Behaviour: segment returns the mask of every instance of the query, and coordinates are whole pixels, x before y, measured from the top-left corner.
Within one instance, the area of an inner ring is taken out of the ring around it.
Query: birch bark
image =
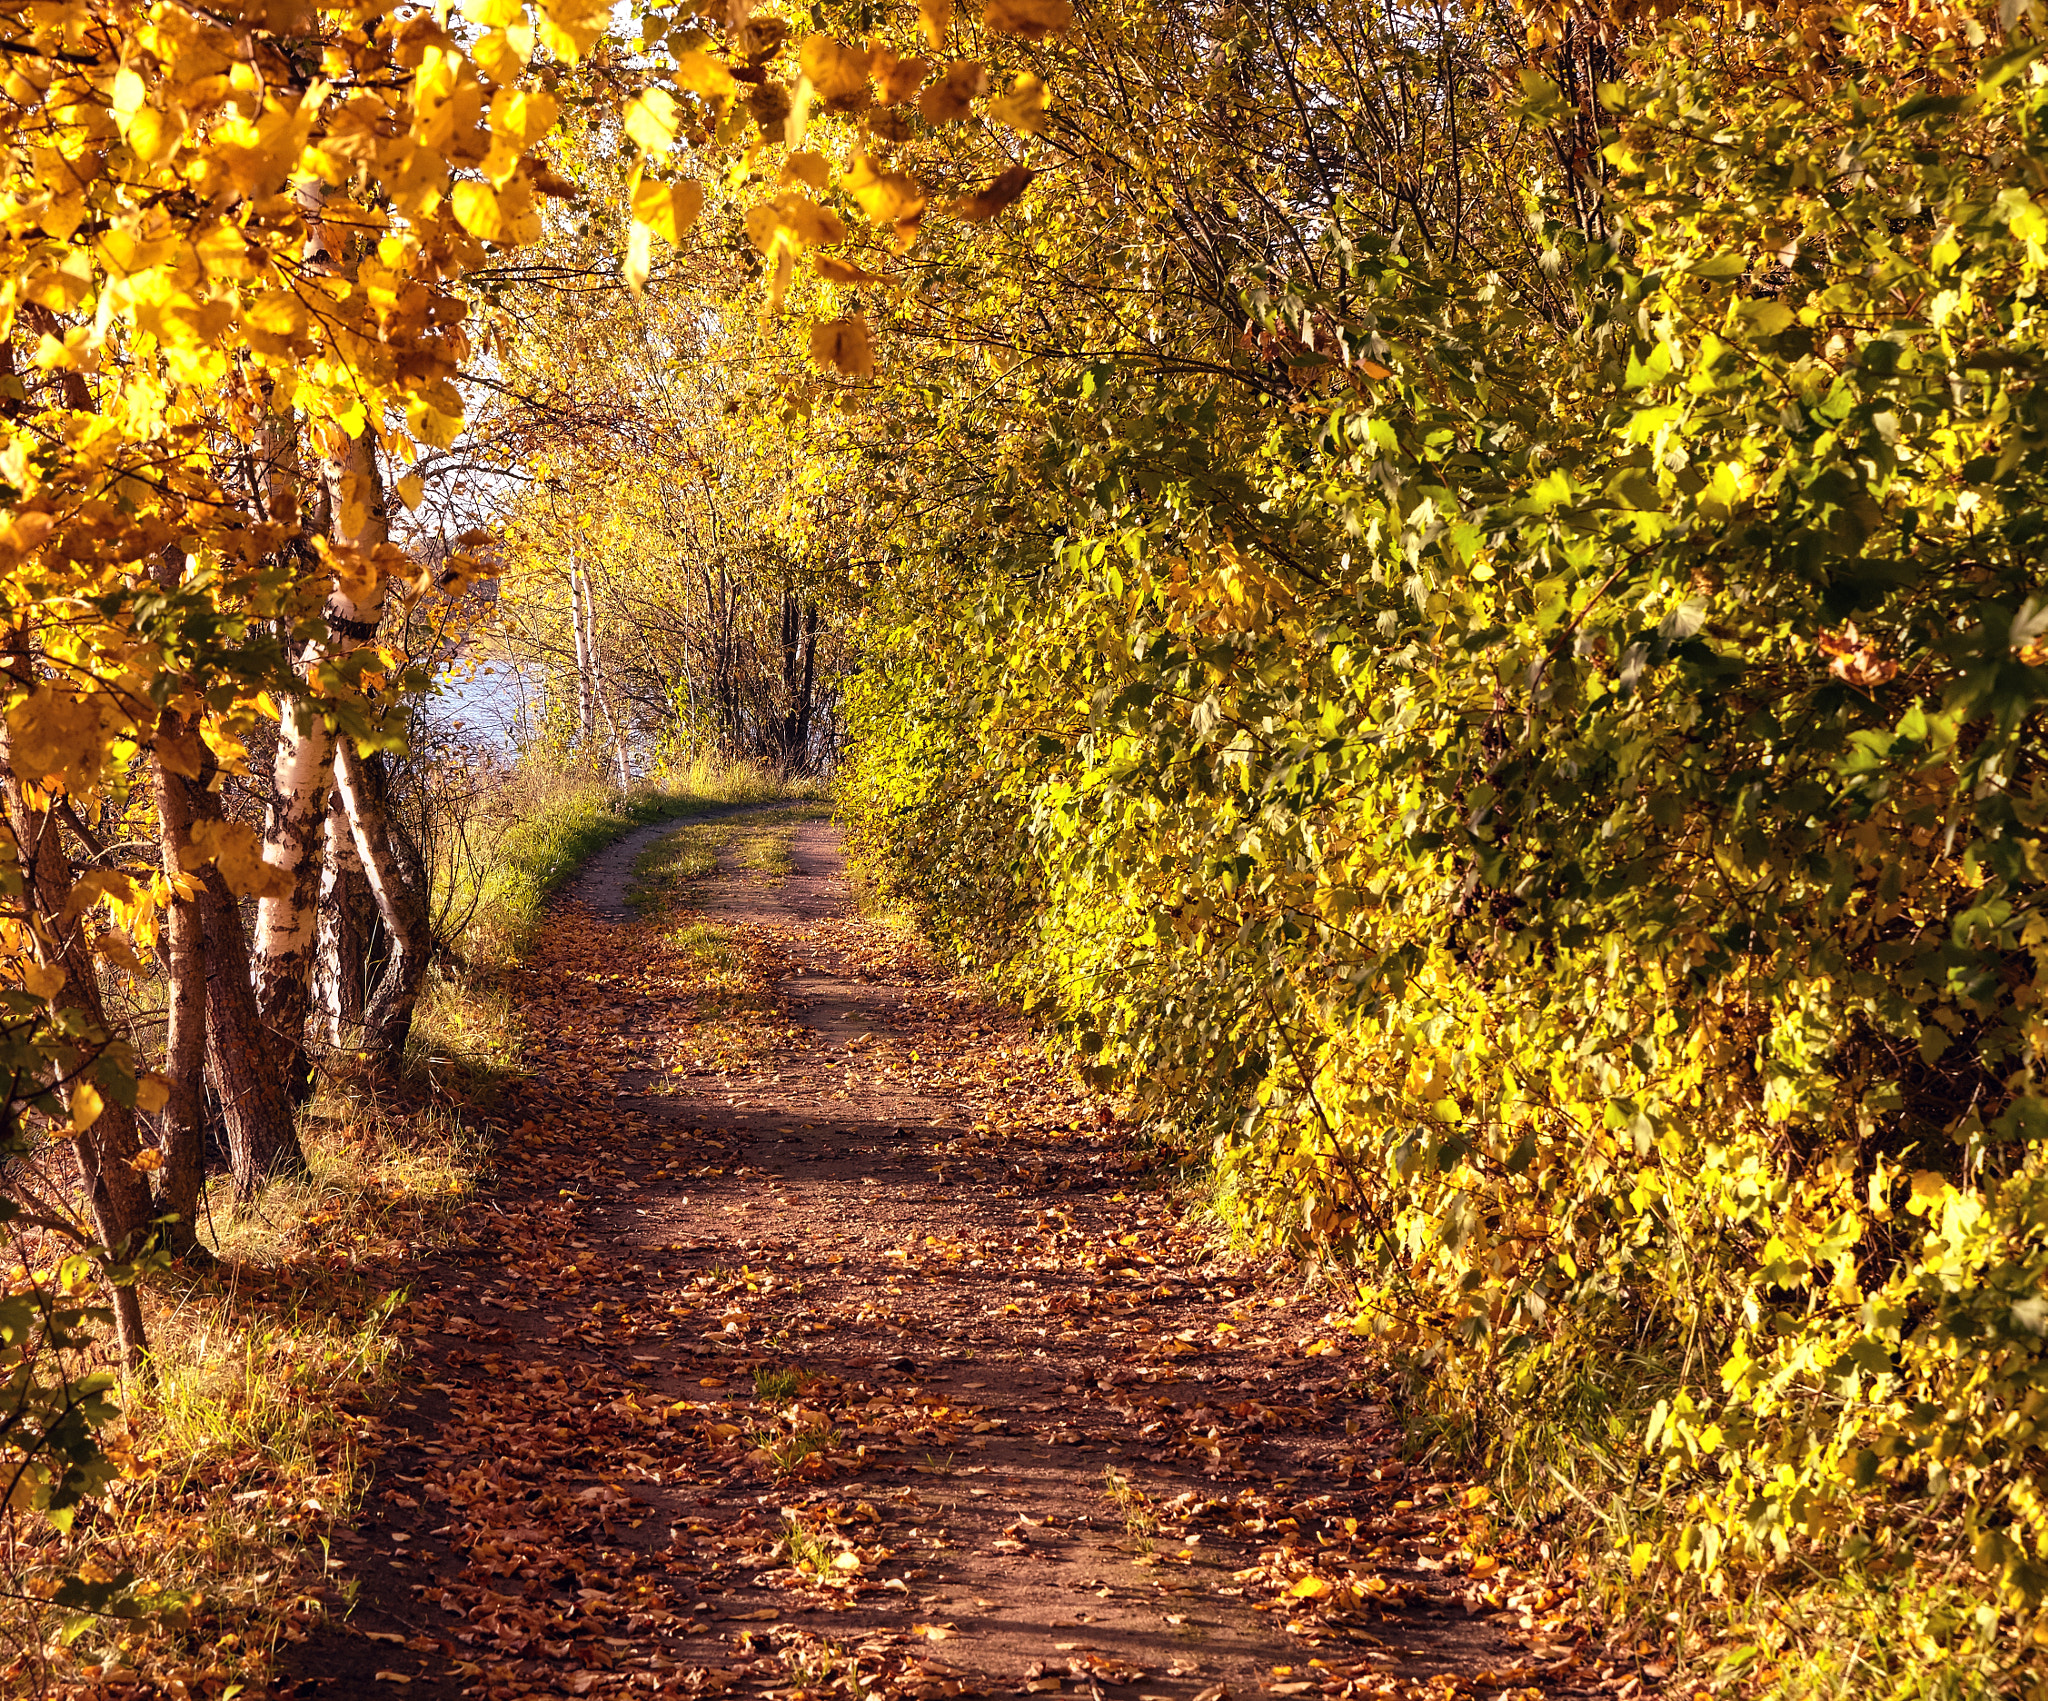
[[[289,873],[292,883],[287,893],[259,899],[253,939],[253,972],[258,1012],[279,1040],[283,1078],[294,1105],[305,1103],[315,1082],[306,1043],[314,955],[322,837],[332,779],[334,735],[312,689],[311,672],[332,649],[331,641],[316,641],[307,646],[298,663],[299,688],[283,703],[273,772],[274,798],[266,825],[263,859]],[[293,486],[296,457],[296,423],[273,415],[266,420],[258,444],[268,517],[285,524],[295,519],[298,507]]]

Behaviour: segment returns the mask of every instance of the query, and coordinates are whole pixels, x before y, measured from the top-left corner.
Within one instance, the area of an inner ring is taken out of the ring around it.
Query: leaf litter
[[[362,1417],[355,1444],[377,1472],[355,1527],[334,1538],[326,1590],[333,1613],[293,1649],[281,1693],[306,1698],[749,1694],[777,1701],[1053,1694],[1147,1701],[1632,1694],[1657,1687],[1620,1637],[1603,1641],[1574,1571],[1494,1520],[1482,1491],[1407,1460],[1386,1372],[1346,1329],[1341,1295],[1297,1268],[1224,1249],[1142,1140],[1050,1067],[1029,1032],[931,964],[908,935],[853,912],[832,828],[786,814],[709,858],[638,919],[626,906],[624,855],[589,873],[550,921],[517,979],[532,1068],[510,1099],[496,1182],[468,1211],[463,1246],[421,1262],[398,1320],[415,1356],[394,1400]]]

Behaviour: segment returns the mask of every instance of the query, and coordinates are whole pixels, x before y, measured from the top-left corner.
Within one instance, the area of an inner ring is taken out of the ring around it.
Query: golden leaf
[[[461,0],[460,8],[464,16],[476,23],[491,28],[498,28],[521,24],[526,16],[523,0]]]
[[[505,84],[517,81],[535,47],[535,32],[531,25],[522,22],[486,32],[471,48],[471,56],[478,67],[495,82]]]
[[[294,882],[290,872],[263,859],[261,840],[253,828],[239,822],[222,819],[203,819],[193,824],[190,847],[182,860],[188,871],[212,861],[232,890],[245,896],[281,898],[289,895]]]
[[[88,1130],[98,1119],[104,1110],[104,1100],[97,1088],[88,1082],[78,1082],[71,1088],[70,1125],[71,1133],[79,1134]]]
[[[1037,76],[1027,72],[1019,76],[1007,93],[989,103],[989,115],[1021,133],[1036,134],[1045,128],[1050,97],[1045,85]]]
[[[920,185],[907,174],[877,172],[869,158],[862,156],[856,160],[845,180],[845,186],[875,226],[917,219],[925,204],[925,197]]]
[[[603,34],[611,15],[608,0],[540,0],[543,19],[540,32],[542,41],[556,56],[573,63],[589,50]]]
[[[622,262],[622,276],[630,292],[637,298],[642,292],[651,274],[651,233],[646,225],[636,220],[630,227],[626,252]]]
[[[452,204],[458,223],[471,234],[485,241],[497,241],[503,232],[504,222],[497,195],[487,183],[464,181],[454,186]]]
[[[647,227],[652,234],[676,245],[694,223],[702,207],[704,194],[700,184],[689,180],[673,183],[645,179],[632,190],[632,212],[636,222]]]
[[[423,497],[423,482],[419,473],[411,473],[397,480],[394,486],[395,491],[408,510],[416,510]]]
[[[1017,164],[1006,170],[984,191],[957,199],[948,210],[965,220],[976,223],[989,221],[1020,197],[1037,174],[1029,168]]]
[[[875,371],[872,346],[865,317],[855,315],[848,318],[815,324],[810,331],[810,353],[816,363],[855,378],[871,377]]]
[[[816,190],[824,189],[829,179],[830,171],[829,163],[824,156],[813,152],[796,152],[790,154],[785,161],[779,180],[783,186],[801,182]]]
[[[786,244],[780,247],[768,285],[768,299],[761,318],[764,324],[781,311],[793,273],[793,252]]]
[[[1070,0],[985,0],[983,19],[985,28],[992,34],[1019,36],[1031,41],[1042,41],[1072,28],[1074,16]]]
[[[954,62],[941,78],[925,89],[918,102],[919,112],[929,124],[939,124],[958,121],[970,115],[974,101],[986,93],[988,85],[987,71],[979,61],[962,61]]]
[[[128,1161],[129,1167],[140,1173],[151,1173],[162,1169],[165,1162],[165,1155],[159,1147],[143,1147]]]
[[[148,1074],[138,1078],[136,1085],[136,1106],[146,1114],[155,1115],[163,1109],[169,1098],[169,1084],[163,1077],[153,1074]]]
[[[490,102],[490,124],[494,132],[523,148],[537,143],[552,129],[560,114],[559,104],[555,98],[541,90],[500,89]],[[630,130],[632,107],[628,107],[628,126]]]
[[[805,38],[799,50],[799,67],[828,111],[855,112],[869,104],[870,55],[864,50],[849,47],[827,36],[814,34]]]
[[[954,10],[953,0],[919,0],[919,23],[928,47],[935,52],[944,47]]]
[[[22,986],[32,997],[45,1001],[55,998],[66,983],[66,972],[60,965],[24,963],[19,971]]]
[[[750,210],[746,217],[745,226],[750,239],[759,252],[767,254],[776,246],[779,233],[787,233],[787,238],[805,246],[819,246],[837,243],[845,238],[846,229],[842,220],[828,209],[821,207],[800,192],[793,189],[784,191]]]
[[[736,84],[729,67],[723,62],[699,50],[686,50],[676,55],[674,82],[685,90],[713,100],[729,99],[735,92]]]
[[[664,153],[674,146],[678,129],[679,111],[674,97],[661,88],[649,88],[632,98],[625,108],[623,123],[628,136],[650,153]]]
[[[17,773],[27,779],[59,778],[69,790],[90,785],[98,772],[103,734],[100,704],[72,692],[47,686],[36,689],[7,713],[11,761]]]

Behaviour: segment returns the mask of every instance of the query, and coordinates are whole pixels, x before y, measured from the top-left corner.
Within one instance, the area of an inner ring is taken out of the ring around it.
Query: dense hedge
[[[1103,361],[1050,388],[1008,525],[956,536],[895,579],[858,693],[848,804],[871,862],[942,932],[1056,1017],[1091,1074],[1132,1094],[1167,1137],[1214,1158],[1242,1222],[1342,1254],[1369,1277],[1368,1326],[1426,1371],[1430,1408],[1488,1449],[1522,1514],[1591,1508],[1635,1598],[1726,1609],[1726,1659],[1796,1690],[2041,1693],[2048,1582],[2048,1097],[2043,1088],[2048,793],[2040,707],[2048,691],[2048,424],[2038,290],[2047,261],[2048,101],[2039,46],[1907,32],[1868,15],[1793,53],[1758,35],[1738,77],[1707,25],[1670,24],[1608,100],[1609,229],[1534,224],[1561,307],[1548,317],[1339,220],[1337,285],[1307,296],[1274,278],[1252,307],[1290,366],[1265,392]],[[1528,80],[1532,121],[1555,91]]]

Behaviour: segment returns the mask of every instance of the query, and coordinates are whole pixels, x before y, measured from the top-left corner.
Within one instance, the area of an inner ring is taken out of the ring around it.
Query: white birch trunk
[[[584,620],[580,571],[572,556],[569,577],[572,627],[577,683],[577,741],[580,746],[588,743],[592,729],[590,637]]]
[[[289,892],[259,899],[252,946],[252,973],[259,1014],[283,1045],[287,1088],[295,1101],[303,1100],[312,1087],[305,1042],[314,946],[320,845],[332,774],[332,733],[303,685],[283,705],[273,771],[274,799],[266,825],[263,859],[291,876]],[[296,524],[299,505],[293,483],[297,433],[295,420],[273,414],[267,417],[258,438],[267,516],[278,524]],[[315,642],[301,656],[297,669],[302,681],[326,649]]]

